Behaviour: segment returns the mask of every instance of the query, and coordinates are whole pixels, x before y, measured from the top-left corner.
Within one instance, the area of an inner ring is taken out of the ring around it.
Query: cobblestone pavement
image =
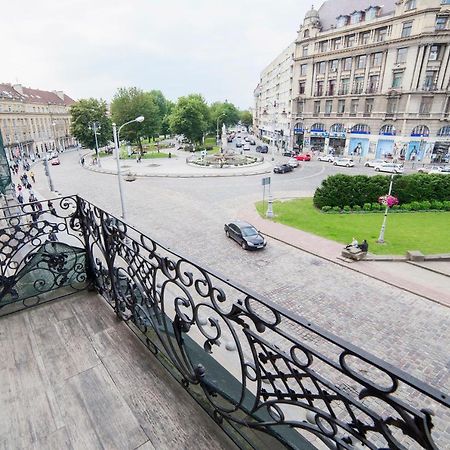
[[[245,252],[235,243],[224,236],[223,224],[245,205],[261,199],[260,176],[233,179],[140,179],[132,183],[125,183],[125,191],[128,207],[128,220],[148,235],[187,257],[227,276],[231,279],[266,296],[273,301],[371,353],[444,391],[450,391],[450,309],[303,252],[276,241],[269,241],[267,248],[260,252]],[[98,205],[116,214],[121,212],[115,177],[82,170],[76,163],[76,155],[62,155],[62,165],[52,169],[57,188],[64,194],[78,193]],[[276,187],[286,195],[310,191],[312,187],[300,178],[295,181],[287,178]],[[38,179],[37,190],[48,196],[42,167],[34,169]]]

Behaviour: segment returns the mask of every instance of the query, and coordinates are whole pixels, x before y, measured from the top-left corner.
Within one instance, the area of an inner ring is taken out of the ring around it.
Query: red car
[[[298,161],[311,161],[311,155],[309,154],[300,154],[293,157]]]
[[[53,158],[51,161],[51,165],[60,165],[60,160],[57,158]]]

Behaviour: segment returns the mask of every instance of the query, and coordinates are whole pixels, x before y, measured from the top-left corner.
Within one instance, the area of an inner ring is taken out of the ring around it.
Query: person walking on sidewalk
[[[33,172],[31,172],[33,171],[29,172],[29,175],[34,185],[35,181],[35,176]]]

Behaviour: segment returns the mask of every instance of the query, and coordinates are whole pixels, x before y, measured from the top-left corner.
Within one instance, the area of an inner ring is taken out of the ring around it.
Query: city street
[[[266,296],[272,300],[387,361],[432,384],[446,390],[450,387],[447,364],[449,346],[450,312],[447,308],[270,239],[266,250],[259,252],[245,252],[235,243],[224,236],[223,227],[225,221],[239,217],[239,212],[253,207],[254,202],[262,198],[261,176],[227,178],[139,178],[131,183],[124,183],[128,217],[128,221],[156,240],[168,245],[177,252],[212,269],[226,274],[233,280]],[[56,188],[63,194],[79,194],[94,203],[119,216],[120,206],[116,176],[92,172],[79,165],[77,151],[61,155],[61,166],[51,167]],[[273,192],[276,197],[310,195],[323,178],[340,170],[331,165],[312,161],[290,174],[273,176]],[[36,190],[47,197],[49,192],[41,163],[35,169],[37,180]],[[370,169],[355,169],[364,173]]]

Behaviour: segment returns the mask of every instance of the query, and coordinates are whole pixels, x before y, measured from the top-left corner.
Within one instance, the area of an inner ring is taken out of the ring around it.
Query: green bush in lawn
[[[321,186],[316,191],[314,197],[314,205],[319,209],[325,206],[338,206],[342,208],[346,205],[353,206],[357,205],[362,206],[367,203],[376,203],[379,197],[388,193],[390,180],[390,176],[379,175],[373,176],[358,175],[354,176],[350,175],[338,174],[327,178],[323,181]],[[411,174],[413,175],[395,176],[394,181],[392,194],[398,198],[400,203],[410,203],[414,201],[446,201],[450,200],[450,177],[446,175],[434,174]]]
[[[375,203],[372,203],[371,207],[372,211],[381,211],[379,210],[383,209],[383,205],[382,205],[377,202],[373,202]]]
[[[340,213],[341,209],[339,206],[335,206],[331,208],[332,212],[339,213]]]
[[[332,209],[331,206],[324,206],[323,208],[322,206],[322,211],[325,213],[327,213]]]
[[[450,211],[450,201],[443,201],[443,206],[446,211]]]
[[[351,207],[347,205],[346,204],[343,208],[343,212],[348,213],[352,212],[351,211]]]
[[[420,209],[423,210],[430,210],[431,208],[431,202],[427,200],[425,200],[420,202]]]
[[[371,211],[372,209],[372,204],[370,203],[364,203],[363,208],[364,211]]]
[[[359,212],[363,209],[360,207],[362,206],[357,205],[353,206],[352,210],[355,212]]]
[[[442,210],[444,209],[444,205],[443,202],[439,201],[432,201],[431,204],[431,209],[436,210]]]

